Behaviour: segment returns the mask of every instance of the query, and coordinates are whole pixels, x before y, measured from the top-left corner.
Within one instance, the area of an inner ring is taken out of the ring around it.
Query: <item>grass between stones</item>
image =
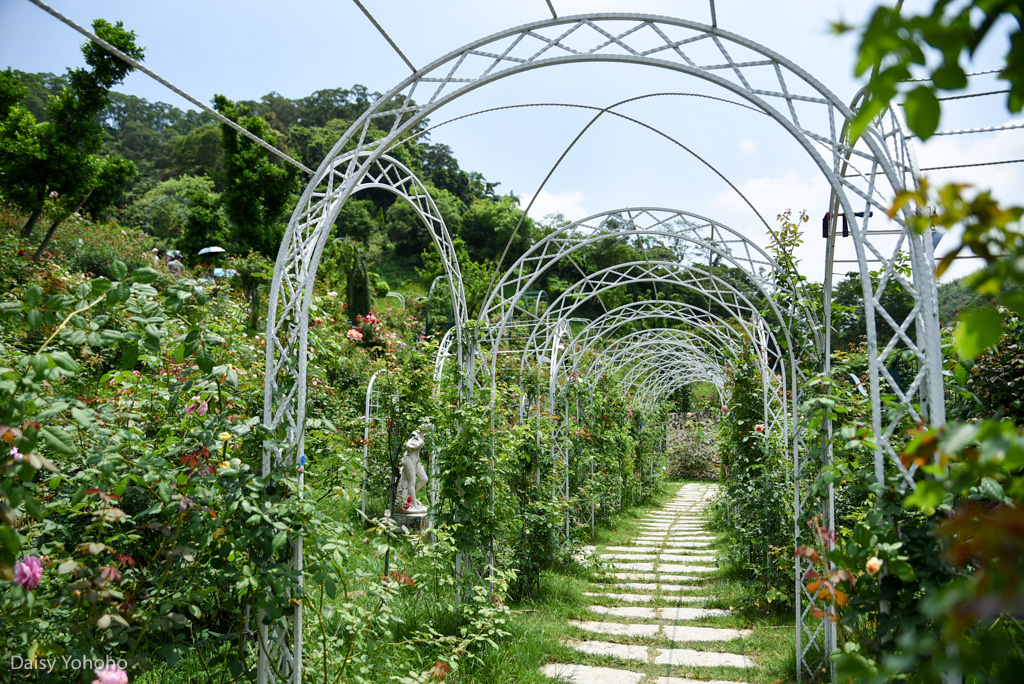
[[[510,627],[511,639],[499,649],[485,655],[483,662],[449,676],[445,682],[553,682],[537,671],[545,663],[577,663],[642,673],[648,676],[641,682],[654,684],[659,676],[772,684],[795,681],[793,616],[750,618],[746,616],[710,617],[674,623],[660,620],[620,618],[592,612],[590,605],[732,609],[744,592],[743,580],[727,567],[683,581],[673,581],[673,591],[612,587],[608,584],[654,583],[654,579],[623,580],[606,573],[607,565],[597,560],[600,553],[620,553],[606,548],[641,546],[635,539],[647,534],[640,522],[674,498],[684,482],[670,482],[663,494],[645,505],[620,514],[613,529],[598,529],[594,543],[598,546],[589,564],[564,572],[545,572],[539,597],[511,606],[514,614]],[[677,649],[743,654],[756,663],[753,668],[658,665],[604,655],[583,653],[569,645],[569,641],[600,641],[651,647],[664,650]],[[675,641],[669,638],[672,624],[681,626],[750,629],[748,637],[721,641]],[[659,624],[668,626],[653,636],[632,636],[597,633],[575,626],[570,622],[613,622],[621,624]],[[656,599],[647,602],[613,601],[585,595],[587,592],[608,592],[653,595]],[[699,603],[679,603],[674,596],[711,597]],[[642,546],[658,548],[665,552],[676,553],[676,547],[645,542]],[[711,546],[694,549],[695,554],[709,555]],[[714,566],[713,560],[691,563]]]
[[[479,661],[465,661],[445,678],[446,684],[549,683],[556,681],[543,676],[538,669],[547,663],[577,663],[645,674],[641,684],[654,684],[661,677],[668,677],[772,684],[795,681],[793,616],[751,618],[747,616],[707,617],[681,622],[626,618],[593,612],[589,606],[598,605],[627,607],[732,609],[744,592],[744,582],[735,571],[721,567],[712,572],[661,579],[661,585],[672,584],[671,589],[629,586],[638,584],[651,585],[659,582],[641,571],[642,578],[630,579],[620,577],[633,571],[614,570],[598,556],[603,553],[630,553],[607,547],[656,548],[663,553],[680,553],[678,545],[659,542],[636,542],[636,538],[650,536],[641,521],[673,499],[685,481],[668,482],[664,492],[644,505],[618,514],[612,526],[596,529],[595,552],[586,564],[544,573],[539,595],[510,605],[513,614],[506,628],[511,635],[494,648],[483,652]],[[572,641],[608,642],[666,650],[675,649],[741,654],[755,662],[752,668],[663,665],[580,651],[570,645]],[[194,655],[134,678],[135,684],[206,682],[206,673]],[[750,629],[749,636],[729,640],[673,641],[672,626]],[[666,626],[651,636],[597,633],[571,623],[657,624]],[[586,593],[644,594],[655,598],[644,602],[607,600]],[[381,666],[367,681],[390,682],[394,673]],[[700,546],[681,552],[702,556],[715,555],[715,542],[708,546]],[[702,560],[685,563],[714,567],[715,560]],[[376,559],[367,558],[367,570],[375,571]],[[676,597],[697,597],[705,600],[681,602]]]

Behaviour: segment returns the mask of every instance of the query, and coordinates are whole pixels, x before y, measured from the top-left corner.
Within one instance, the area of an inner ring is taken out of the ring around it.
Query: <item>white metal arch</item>
[[[318,222],[312,231],[287,230],[277,258],[269,297],[266,336],[266,365],[264,395],[264,425],[284,443],[284,447],[266,445],[264,452],[262,472],[265,477],[275,468],[295,468],[304,458],[303,428],[305,419],[307,386],[308,318],[317,269],[331,229],[342,205],[327,187],[324,191],[309,193],[310,201],[328,213],[330,220]],[[388,190],[409,203],[426,226],[440,252],[455,309],[457,334],[460,338],[466,310],[459,267],[453,244],[442,217],[432,198],[416,175],[400,162],[386,155],[375,155],[361,176],[353,181],[350,194],[372,188]],[[259,682],[278,681],[300,682],[302,662],[302,610],[295,610],[293,618],[279,621],[272,626],[264,624],[264,612],[261,608],[258,619],[260,651],[257,669]],[[302,572],[302,538],[292,540],[293,567]],[[367,154],[354,152],[332,162],[341,164]],[[300,492],[304,476],[300,469],[297,474]]]
[[[593,385],[602,375],[618,369],[621,382],[636,395],[644,388],[646,392],[646,403],[656,403],[684,384],[702,380],[714,385],[720,397],[725,397],[729,366],[740,359],[726,355],[716,355],[694,345],[692,339],[677,328],[652,328],[634,332],[619,339],[593,357],[584,376]],[[763,413],[767,425],[772,428],[780,427],[785,435],[789,430],[789,422],[785,409],[786,384],[785,375],[775,373],[775,369],[766,367],[762,358],[754,357],[768,389],[763,395]]]
[[[462,95],[498,79],[535,68],[578,62],[616,62],[664,68],[704,80],[736,94],[769,115],[803,147],[837,194],[839,206],[849,218],[866,296],[872,296],[867,261],[872,254],[888,269],[896,259],[874,247],[868,228],[873,209],[882,212],[895,192],[910,185],[914,171],[902,153],[906,140],[871,127],[856,148],[842,137],[843,124],[852,117],[852,110],[800,67],[755,42],[713,26],[674,18],[632,14],[598,14],[548,19],[503,31],[460,48],[420,69],[381,98],[339,140],[308,185],[290,221],[276,265],[268,319],[265,424],[273,430],[284,429],[284,443],[295,450],[295,463],[301,456],[304,413],[307,316],[313,279],[326,235],[344,203],[374,171],[385,152],[429,114]],[[916,310],[923,373],[906,392],[927,396],[926,410],[941,411],[941,366],[937,352],[938,330],[934,283],[925,274],[932,260],[930,235],[902,234],[915,267],[913,295],[924,307]],[[301,615],[297,615],[291,626],[268,640],[270,655],[261,647],[259,677],[261,684],[271,677],[270,660],[275,662],[275,675],[297,683],[301,678]],[[265,473],[294,456],[269,448],[264,460]],[[880,385],[872,374],[872,402],[879,401]],[[373,140],[378,122],[388,131],[380,140]],[[867,317],[869,338],[875,338],[874,316]],[[301,569],[301,542],[295,542],[296,565]],[[342,162],[343,149],[355,148]],[[414,102],[421,92],[426,96],[420,105]],[[864,221],[854,218],[857,211],[864,211]]]
[[[584,377],[589,385],[594,385],[602,375],[617,371],[621,371],[621,381],[629,387],[634,380],[642,379],[641,372],[657,368],[643,365],[650,359],[656,357],[662,361],[670,357],[680,359],[692,365],[696,373],[725,380],[727,367],[722,358],[710,352],[701,345],[694,343],[694,338],[685,331],[674,328],[650,328],[628,334],[615,340],[614,344],[594,354],[584,372],[580,372],[580,377]]]
[[[777,292],[779,285],[770,275],[784,273],[773,257],[741,233],[721,223],[692,212],[655,207],[637,207],[605,211],[560,227],[536,243],[510,267],[493,288],[479,315],[483,337],[481,342],[485,347],[489,344],[492,357],[500,349],[511,313],[518,310],[522,293],[534,289],[550,267],[558,261],[568,260],[585,276],[583,270],[573,258],[576,253],[600,241],[611,238],[638,240],[645,251],[658,246],[671,249],[679,255],[681,264],[724,263],[745,273],[767,299]],[[807,298],[796,284],[783,284],[792,293],[790,317],[799,317],[806,322],[805,329],[812,337],[812,344],[820,350],[822,344],[821,331],[814,314],[804,303]]]
[[[780,404],[770,400],[778,391],[777,385],[784,382],[797,389],[797,380],[803,377],[803,371],[794,352],[794,340],[787,326],[781,328],[786,344],[782,345],[765,326],[759,309],[730,284],[709,273],[692,271],[677,263],[648,261],[626,263],[603,269],[572,285],[554,301],[538,322],[527,343],[525,351],[527,356],[535,349],[545,345],[558,321],[568,317],[581,305],[607,291],[621,286],[656,282],[677,285],[699,292],[734,315],[736,324],[747,345],[755,350],[755,358],[761,370],[763,401],[767,422],[772,425],[782,425],[785,443],[793,434],[792,448],[795,460],[798,456],[803,442],[798,431],[790,431],[784,399]],[[798,393],[793,391],[789,413],[794,417],[798,415]],[[782,321],[781,313],[770,298],[767,304]],[[781,397],[789,397],[783,388]],[[769,363],[769,355],[776,360]]]
[[[578,359],[584,358],[593,346],[616,334],[617,330],[626,325],[646,320],[663,321],[675,321],[692,327],[687,330],[678,330],[693,339],[695,344],[703,343],[705,349],[718,351],[736,357],[744,344],[742,336],[732,327],[729,320],[689,303],[670,300],[642,300],[624,304],[611,310],[586,324],[576,335],[574,371],[582,368]]]

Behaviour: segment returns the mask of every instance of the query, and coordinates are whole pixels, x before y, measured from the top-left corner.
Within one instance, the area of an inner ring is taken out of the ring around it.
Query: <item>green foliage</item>
[[[297,169],[280,161],[261,146],[222,123],[221,130],[224,152],[224,188],[221,199],[230,222],[231,239],[236,244],[243,244],[268,257],[276,256],[284,231],[285,213],[294,201],[293,195],[297,187]],[[219,94],[214,100],[217,110],[255,135],[275,146],[276,139],[265,120],[251,114],[246,107],[234,104]]]
[[[160,183],[133,202],[122,215],[122,224],[147,232],[164,249],[178,249],[193,258],[201,248],[226,242],[225,228],[226,221],[220,208],[220,197],[215,191],[215,183],[209,177],[183,175]]]
[[[692,411],[685,414],[677,413],[670,424],[667,458],[667,476],[671,479],[697,479],[716,478],[718,474],[718,422],[713,415],[703,414],[694,416]]]
[[[175,170],[184,176],[203,176],[215,180],[224,177],[224,152],[220,128],[216,124],[208,123],[173,139],[171,143],[173,147],[172,158]]]
[[[131,72],[132,68],[91,41],[81,47],[88,69],[72,69],[67,76],[68,86],[51,96],[46,106],[47,121],[40,122],[25,108],[14,103],[28,91],[15,82],[9,69],[0,85],[6,94],[0,97],[6,104],[6,117],[0,125],[0,194],[30,215],[21,233],[22,238],[29,238],[49,193],[56,193],[66,204],[67,213],[74,213],[94,194],[93,212],[101,211],[114,202],[134,174],[134,168],[129,161],[103,161],[95,156],[102,144],[104,132],[98,117],[109,102],[109,90]],[[134,32],[125,30],[121,21],[114,24],[98,19],[93,22],[94,31],[101,37],[136,59],[142,59],[143,49],[136,46]],[[34,257],[39,258],[64,216],[53,222]]]
[[[725,551],[726,562],[750,581],[750,591],[743,603],[744,609],[760,614],[784,609],[791,605],[792,595],[778,589],[788,585],[793,574],[792,559],[788,552],[792,539],[793,522],[789,503],[788,461],[782,435],[772,432],[766,424],[761,376],[752,357],[747,357],[734,367],[731,378],[731,402],[722,408],[723,417],[718,430],[718,448],[722,466],[722,495],[716,498],[714,524],[716,529],[730,530]]]
[[[1024,43],[1020,29],[1022,16],[1020,7],[1016,3],[975,1],[960,3],[938,0],[927,13],[903,12],[901,5],[878,7],[861,34],[855,72],[859,77],[871,72],[866,89],[867,98],[852,122],[851,131],[854,138],[858,137],[876,116],[883,112],[897,95],[903,94],[908,124],[911,130],[923,139],[931,137],[940,122],[941,108],[937,96],[943,91],[958,91],[967,87],[968,82],[961,60],[963,53],[974,54],[985,41],[1001,16],[1013,17],[1018,27],[1011,32],[1003,69],[998,77],[1010,84],[1007,105],[1010,112],[1019,112],[1024,104]],[[924,84],[908,85],[919,72],[928,76]],[[835,28],[840,32],[850,30],[849,26],[837,24]]]
[[[227,265],[238,274],[232,278],[237,281],[249,305],[249,316],[247,325],[249,329],[254,330],[259,327],[259,321],[261,310],[261,290],[265,290],[272,278],[274,265],[269,259],[256,252],[251,252],[243,258],[231,258]]]
[[[531,219],[524,217],[524,212],[518,206],[518,199],[511,194],[496,201],[484,198],[471,203],[462,218],[461,236],[465,241],[469,256],[476,261],[500,257],[508,244],[508,253],[503,264],[511,264],[528,249],[533,228]]]
[[[293,572],[280,551],[289,534],[304,533],[316,546],[337,547],[322,535],[328,522],[311,505],[294,497],[294,480],[287,476],[264,480],[253,475],[249,464],[260,451],[259,420],[236,415],[246,389],[227,357],[223,339],[198,322],[184,324],[192,307],[207,303],[202,285],[185,280],[160,293],[153,285],[159,274],[149,267],[130,272],[122,262],[114,262],[111,279],[99,278],[48,294],[38,286],[27,287],[23,299],[5,301],[4,314],[13,317],[24,336],[15,348],[5,348],[0,393],[0,423],[11,450],[3,461],[0,569],[6,576],[22,555],[45,558],[44,581],[37,589],[3,583],[0,600],[9,619],[1,645],[8,663],[12,653],[80,656],[106,652],[145,669],[153,658],[175,662],[190,642],[193,629],[212,638],[225,638],[238,627],[237,616],[269,587],[294,582]],[[233,670],[243,666],[248,654],[226,650],[210,662]],[[267,605],[271,621],[281,619],[290,609],[287,604]],[[41,633],[35,626],[40,618],[54,627]],[[177,359],[177,366],[163,366],[164,355]],[[267,519],[265,504],[275,511],[273,520]],[[47,678],[62,681],[63,669]]]
[[[1017,425],[1024,425],[1024,326],[1017,316],[1000,317],[995,311],[996,323],[999,327],[997,339],[990,348],[975,355],[972,361],[952,364],[951,386],[954,391],[949,393],[950,417],[962,421],[978,418],[1010,419]]]
[[[864,349],[833,356],[833,376],[808,382],[809,430],[823,430],[831,420],[831,461],[816,486],[816,496],[825,498],[827,485],[835,485],[837,539],[818,521],[807,521],[817,536],[797,549],[797,555],[818,566],[803,579],[814,600],[812,615],[837,622],[840,645],[831,658],[842,681],[932,681],[957,672],[975,681],[1008,681],[1024,660],[1018,619],[1021,587],[1020,504],[1024,491],[1019,480],[1021,462],[1019,319],[1024,307],[1020,256],[1024,243],[1019,224],[1024,208],[1002,206],[988,193],[952,183],[934,191],[924,179],[917,188],[897,194],[889,215],[900,213],[914,230],[962,228],[964,240],[940,258],[938,276],[966,249],[982,257],[986,265],[960,283],[958,300],[965,309],[944,339],[948,416],[958,420],[940,428],[912,425],[906,416],[890,439],[904,466],[914,472],[912,483],[886,458],[879,479],[866,482],[861,474],[873,457],[876,437],[870,429],[870,407],[843,377],[865,377]],[[976,50],[1000,15],[1009,15],[1020,24],[1020,9],[1010,3],[938,3],[928,15],[901,14],[900,8],[879,8],[863,36],[858,73],[874,69],[866,91],[869,95],[852,128],[855,136],[892,100],[917,64],[933,79],[908,91],[905,108],[911,128],[924,139],[933,134],[941,118],[936,92],[964,88],[967,80],[959,62],[963,53]],[[1012,33],[1003,78],[1011,83],[1009,106],[1012,112],[1020,109],[1019,29]],[[892,397],[883,397],[882,415],[895,410]],[[954,316],[951,305],[941,315],[948,325]],[[985,303],[996,298],[1005,308]]]

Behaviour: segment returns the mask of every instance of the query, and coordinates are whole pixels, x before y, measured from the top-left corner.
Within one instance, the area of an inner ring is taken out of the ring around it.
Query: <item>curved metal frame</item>
[[[664,68],[701,79],[732,92],[770,116],[800,144],[827,179],[852,230],[866,301],[869,344],[877,344],[873,313],[888,318],[872,286],[868,262],[872,256],[883,264],[882,288],[889,278],[901,279],[895,268],[899,249],[906,243],[915,270],[911,290],[917,304],[911,314],[921,345],[905,339],[906,322],[885,321],[897,333],[881,354],[891,353],[898,341],[908,346],[921,362],[919,375],[900,394],[908,399],[919,393],[925,397],[920,415],[942,421],[942,384],[935,285],[929,269],[933,261],[931,235],[902,231],[896,252],[886,255],[872,240],[869,226],[872,210],[884,211],[892,194],[910,185],[916,173],[904,134],[870,127],[855,147],[842,134],[853,111],[800,67],[761,45],[720,28],[680,19],[634,14],[597,14],[548,19],[506,30],[474,42],[424,66],[374,103],[336,144],[307,187],[289,223],[275,269],[267,331],[267,371],[264,422],[273,432],[283,425],[287,454],[268,446],[263,472],[301,458],[304,415],[307,317],[314,276],[326,236],[344,202],[371,176],[381,179],[370,186],[391,189],[412,181],[409,174],[396,181],[390,172],[398,164],[384,156],[387,150],[439,107],[487,83],[534,68],[579,62],[617,62]],[[276,672],[297,683],[301,678],[301,615],[296,614],[295,623],[268,641],[261,623],[261,642],[259,682],[267,682],[274,660]],[[457,262],[446,231],[431,232],[442,253],[453,295],[458,294]],[[410,200],[422,202],[421,217],[444,228],[436,209],[421,185]],[[874,360],[870,379],[875,424],[878,429],[882,371]],[[884,453],[889,453],[888,433],[877,430],[876,471]],[[461,323],[465,321],[465,299],[455,303],[460,357],[462,352]],[[380,122],[389,131],[381,140],[370,140],[369,133]],[[297,569],[301,569],[301,539],[292,547]],[[798,632],[799,671],[811,670],[800,647]],[[426,97],[418,105],[413,98],[425,90]],[[854,218],[857,210],[863,211],[864,221]],[[793,382],[798,368],[790,366]],[[355,151],[342,154],[352,144]]]
[[[265,477],[275,468],[296,468],[304,456],[304,425],[306,409],[306,376],[308,344],[308,319],[317,269],[330,232],[344,202],[334,198],[329,185],[324,192],[312,192],[308,187],[303,200],[321,211],[320,220],[297,229],[294,219],[286,232],[276,261],[268,305],[265,385],[264,392],[264,426],[286,446],[265,445],[262,472]],[[459,268],[452,241],[439,211],[422,182],[403,164],[385,155],[375,155],[358,177],[349,179],[349,194],[372,188],[388,190],[409,203],[424,222],[440,252],[455,309],[461,314],[456,319],[457,335],[461,334],[466,309]],[[298,684],[301,680],[302,658],[302,609],[295,610],[293,617],[268,627],[261,608],[258,619],[260,649],[256,676],[261,684],[280,678]],[[292,565],[300,575],[299,586],[301,590],[302,538],[291,540]],[[324,163],[342,165],[367,155],[357,151]],[[302,490],[304,473],[297,470],[298,490]]]

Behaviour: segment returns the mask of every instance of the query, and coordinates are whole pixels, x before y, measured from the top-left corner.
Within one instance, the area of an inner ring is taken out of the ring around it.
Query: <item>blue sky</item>
[[[374,91],[388,91],[410,71],[350,0],[237,1],[153,0],[51,0],[54,7],[85,26],[95,17],[118,20],[137,32],[149,67],[205,103],[219,92],[233,99],[255,99],[271,91],[298,98],[318,89],[363,84]],[[537,108],[475,117],[437,129],[431,140],[449,144],[465,168],[478,171],[526,201],[538,194],[531,214],[539,217],[557,210],[572,218],[624,206],[661,206],[689,210],[721,220],[764,243],[764,227],[736,195],[687,153],[635,125],[605,117],[583,137],[539,194],[538,187],[560,154],[593,114],[564,108]],[[803,255],[806,275],[820,281],[821,240],[814,235],[829,198],[827,184],[792,139],[774,127],[730,108],[676,97],[655,98],[625,106],[621,111],[663,130],[715,164],[771,219],[785,209],[806,210],[812,218]],[[765,45],[800,65],[847,102],[860,87],[853,78],[854,36],[835,37],[828,31],[829,21],[864,22],[875,3],[832,0],[717,0],[718,26]],[[545,0],[363,0],[414,65],[422,66],[470,41],[512,26],[551,17]],[[546,102],[576,103],[603,107],[623,99],[652,92],[701,90],[673,73],[622,65],[582,65],[538,70],[478,90],[431,117],[434,124],[458,114],[501,105]],[[59,73],[79,63],[82,37],[25,0],[0,0],[0,67]],[[916,149],[922,166],[1024,158],[1024,129],[998,133],[938,138]],[[552,0],[560,16],[584,12],[642,12],[710,22],[709,4],[704,0]],[[1024,164],[928,174],[935,181],[959,180],[992,189],[1002,201],[1024,204]],[[1009,122],[1002,97],[981,97],[948,103],[941,128],[966,128]],[[132,74],[120,90],[185,108],[189,104],[142,74]],[[1002,37],[967,69],[977,72],[999,66]],[[1002,89],[991,76],[971,80],[973,92]],[[923,7],[930,3],[907,1],[909,7]]]

